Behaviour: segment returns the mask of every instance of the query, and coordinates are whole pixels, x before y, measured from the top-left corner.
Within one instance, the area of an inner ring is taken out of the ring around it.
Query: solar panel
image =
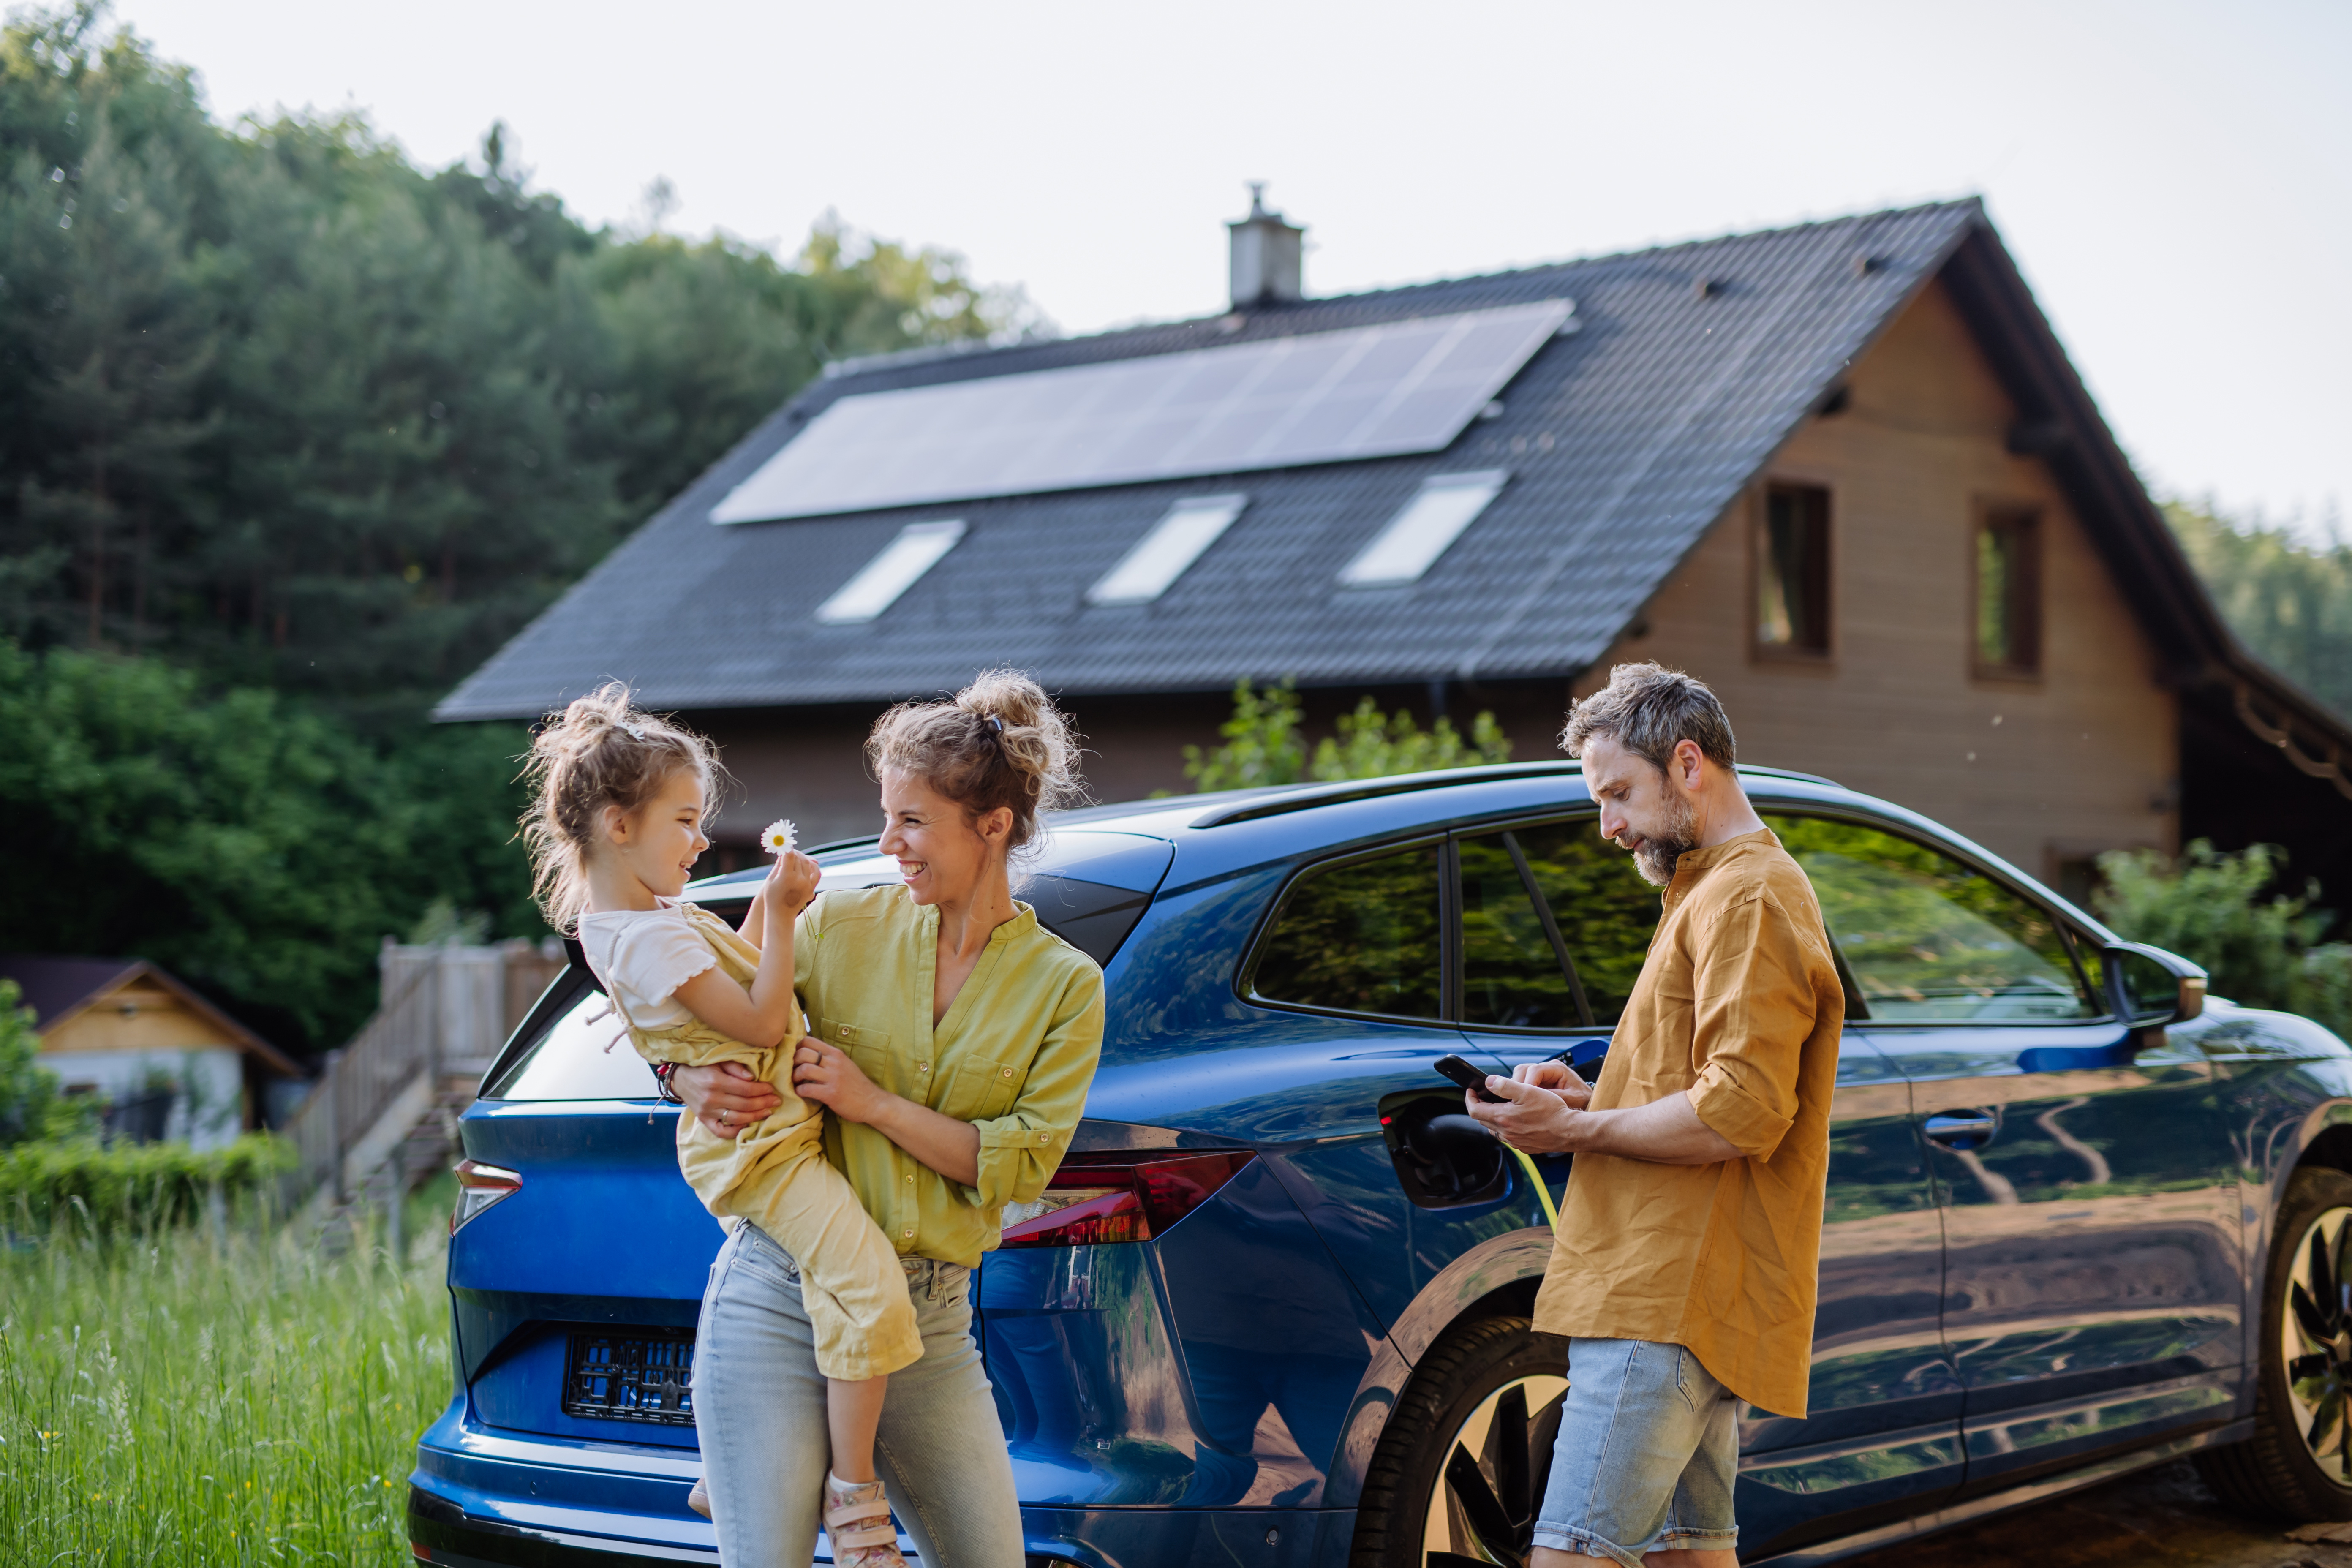
[[[1445,447],[1546,341],[1572,322],[1573,301],[1559,300],[1139,358],[841,397],[712,509],[714,524],[767,521],[1432,451]]]

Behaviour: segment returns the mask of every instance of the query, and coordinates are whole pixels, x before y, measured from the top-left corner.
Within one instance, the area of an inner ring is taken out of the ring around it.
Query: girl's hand
[[[760,889],[760,895],[789,919],[796,915],[814,899],[823,870],[812,858],[796,851],[787,851],[776,858]]]
[[[739,1063],[729,1062],[705,1067],[680,1067],[671,1076],[671,1086],[709,1132],[723,1139],[735,1140],[746,1127],[773,1112],[782,1103],[780,1092]]]
[[[841,1048],[812,1037],[804,1037],[795,1052],[792,1080],[794,1089],[804,1099],[825,1107],[845,1121],[862,1123],[874,1121],[895,1098],[879,1089]]]

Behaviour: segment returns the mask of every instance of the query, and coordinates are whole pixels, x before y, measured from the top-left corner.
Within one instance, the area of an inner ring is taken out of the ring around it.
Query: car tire
[[[2262,1299],[2254,1435],[2247,1440],[2199,1452],[2194,1458],[2200,1474],[2224,1501],[2247,1512],[2294,1521],[2352,1521],[2352,1310],[2347,1310],[2352,1279],[2352,1176],[2331,1169],[2305,1168],[2294,1173],[2277,1216]],[[2308,1275],[2322,1278],[2326,1289],[2312,1292]]]
[[[1524,1568],[1549,1466],[1566,1380],[1566,1341],[1535,1333],[1528,1318],[1512,1315],[1481,1319],[1451,1330],[1424,1352],[1389,1420],[1365,1474],[1351,1547],[1350,1568]]]

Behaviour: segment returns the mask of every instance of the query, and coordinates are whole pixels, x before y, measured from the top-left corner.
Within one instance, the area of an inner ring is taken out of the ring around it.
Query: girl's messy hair
[[[535,899],[548,921],[559,932],[572,933],[586,900],[585,869],[604,807],[632,815],[645,805],[677,771],[695,773],[709,803],[726,776],[711,742],[669,721],[635,708],[626,685],[612,680],[543,720],[534,738],[523,774],[535,795],[520,826],[533,863]]]
[[[1010,807],[1013,821],[1007,848],[1016,850],[1033,843],[1039,831],[1039,814],[1085,798],[1076,773],[1079,735],[1034,679],[1016,670],[996,669],[982,673],[950,701],[900,703],[879,718],[866,741],[866,756],[875,772],[893,768],[915,775],[975,818],[1001,807]]]

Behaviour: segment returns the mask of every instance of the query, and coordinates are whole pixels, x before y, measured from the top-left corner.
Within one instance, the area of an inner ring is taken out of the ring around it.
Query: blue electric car
[[[1430,1064],[1457,1051],[1500,1069],[1563,1053],[1590,1071],[1639,971],[1658,899],[1603,840],[1577,767],[1555,763],[1154,802],[1063,815],[1024,892],[1046,924],[1106,967],[1108,1031],[1087,1118],[1045,1204],[1015,1216],[977,1278],[978,1331],[1013,1458],[1031,1560],[1096,1568],[1523,1568],[1563,1387],[1564,1347],[1528,1331],[1549,1238],[1537,1194]],[[2202,974],[2176,957],[2129,945],[2010,866],[1912,813],[1803,775],[1744,769],[1748,790],[1818,889],[1848,982],[1808,1419],[1752,1413],[1742,1427],[1742,1556],[1781,1563],[1822,1562],[2188,1452],[2241,1504],[2301,1518],[2352,1518],[2345,1396],[2352,1342],[2352,1054],[2309,1021],[2201,999]],[[449,1258],[456,1389],[419,1447],[409,1514],[416,1558],[448,1565],[714,1563],[711,1529],[684,1501],[698,1469],[690,1381],[697,1308],[720,1235],[676,1172],[672,1118],[576,957],[501,1055],[462,1126],[467,1157]],[[828,888],[895,878],[870,842],[823,853]],[[760,871],[698,883],[697,900],[735,913]]]

